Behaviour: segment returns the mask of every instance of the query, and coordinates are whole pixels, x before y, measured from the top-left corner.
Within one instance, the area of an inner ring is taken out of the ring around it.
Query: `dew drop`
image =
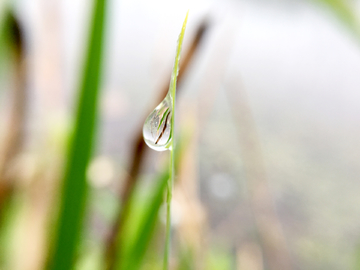
[[[143,128],[143,136],[146,143],[149,147],[157,151],[162,151],[169,150],[171,139],[171,120],[172,116],[171,99],[169,93],[162,102],[150,113],[145,122]]]

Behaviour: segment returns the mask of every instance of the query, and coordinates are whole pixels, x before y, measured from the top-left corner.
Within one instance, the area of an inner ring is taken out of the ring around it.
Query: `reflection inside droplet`
[[[147,118],[144,124],[143,129],[143,136],[146,143],[149,147],[155,150],[160,151],[169,150],[169,144],[171,141],[171,121],[172,113],[170,95],[168,94],[164,100],[153,110]]]

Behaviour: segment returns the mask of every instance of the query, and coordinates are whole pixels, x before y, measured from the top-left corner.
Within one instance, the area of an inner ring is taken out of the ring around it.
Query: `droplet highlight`
[[[169,150],[170,143],[172,138],[171,137],[171,122],[172,114],[171,99],[169,93],[164,100],[150,113],[145,122],[143,128],[143,136],[146,143],[149,147],[157,151],[162,151]]]

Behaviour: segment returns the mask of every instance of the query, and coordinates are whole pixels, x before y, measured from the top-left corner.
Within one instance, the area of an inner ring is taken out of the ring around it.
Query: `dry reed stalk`
[[[24,140],[25,118],[27,98],[26,87],[25,60],[24,62],[24,47],[23,32],[17,19],[9,12],[9,18],[6,22],[7,29],[9,36],[9,40],[10,48],[13,53],[13,87],[11,92],[12,98],[12,102],[4,141],[5,141],[0,158],[0,213],[3,213],[5,205],[11,197],[13,193],[15,185],[16,173],[13,169],[14,162],[21,150]],[[0,215],[0,224],[2,223]]]

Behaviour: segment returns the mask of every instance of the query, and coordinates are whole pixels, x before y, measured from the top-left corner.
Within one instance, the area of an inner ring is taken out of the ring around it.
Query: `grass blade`
[[[80,95],[78,103],[75,127],[68,154],[65,174],[63,182],[63,186],[59,217],[55,237],[53,256],[50,262],[49,268],[53,270],[71,269],[75,258],[76,248],[80,236],[84,213],[86,200],[87,186],[85,174],[86,168],[92,153],[95,125],[95,121],[97,117],[98,91],[99,93],[102,58],[102,51],[104,35],[106,0],[95,0],[90,36],[83,76],[80,88]]]
[[[165,246],[164,259],[164,268],[165,270],[169,269],[169,263],[171,236],[171,206],[172,192],[175,172],[174,163],[175,165],[174,156],[174,146],[175,110],[176,88],[177,78],[179,71],[179,67],[180,55],[188,17],[189,11],[188,11],[185,18],[178,40],[178,42],[173,70],[170,83],[169,90],[172,101],[172,114],[171,121],[170,138],[172,138],[170,148],[170,159],[169,178],[167,182],[167,196],[166,200],[167,206],[166,232]]]
[[[120,193],[121,206],[117,214],[110,232],[105,244],[106,248],[105,255],[108,270],[112,269],[116,262],[118,254],[122,254],[123,245],[124,241],[120,240],[124,237],[124,224],[128,218],[131,198],[139,179],[138,175],[140,171],[140,167],[144,160],[144,154],[147,150],[144,142],[141,128],[135,138],[131,147],[132,156],[129,161],[130,166],[128,170],[129,173],[126,178],[122,180],[124,183],[124,187]],[[202,42],[205,35],[209,28],[208,20],[204,20],[198,27],[194,38],[187,52],[182,60],[178,76],[179,83],[183,79],[187,69]],[[161,94],[159,97],[158,101],[153,104],[159,104],[164,99],[168,92],[169,87],[168,83],[159,89]],[[144,115],[144,122],[147,116],[148,115]]]
[[[144,213],[143,221],[139,227],[138,233],[136,239],[131,247],[129,255],[126,261],[127,263],[123,269],[132,270],[139,269],[141,265],[144,256],[153,234],[158,218],[158,213],[161,205],[163,201],[163,196],[166,186],[167,181],[169,177],[169,172],[167,169],[159,178],[157,187],[155,188],[154,195],[151,202],[149,202],[149,206]]]
[[[354,6],[352,2],[347,0],[316,0],[323,3],[327,5],[339,19],[353,31],[357,36],[358,37],[360,37],[359,21]]]
[[[124,261],[118,263],[122,264],[116,269],[136,270],[140,269],[146,252],[153,236],[155,227],[158,221],[158,215],[163,199],[169,177],[169,171],[165,170],[159,177],[157,181],[157,185],[154,190],[150,201],[146,204],[149,206],[144,208],[142,215],[139,225],[132,224],[132,226],[138,226],[137,232],[135,238],[126,252],[126,256],[118,256],[118,258],[122,257]],[[185,151],[184,147],[187,143],[188,138],[183,139],[185,140],[180,140],[175,150],[176,160],[175,168],[178,167],[182,159],[183,154]],[[125,241],[129,241],[129,239],[124,239]]]

